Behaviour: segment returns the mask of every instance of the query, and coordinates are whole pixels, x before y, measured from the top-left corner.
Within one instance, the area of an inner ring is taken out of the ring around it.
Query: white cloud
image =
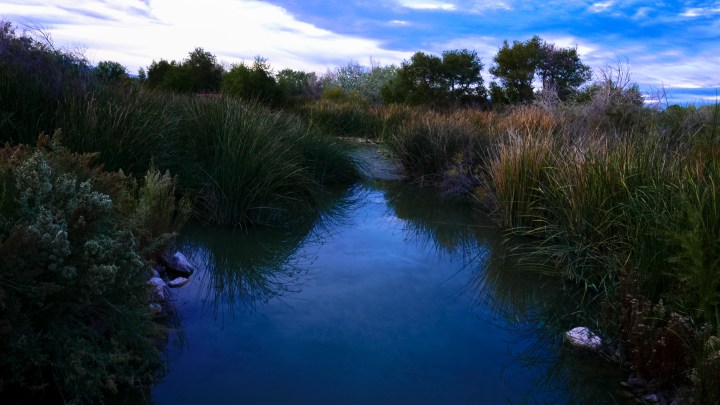
[[[605,2],[599,2],[593,3],[590,7],[590,11],[597,13],[600,13],[608,11],[614,4],[614,2],[612,1],[607,1]]]
[[[429,0],[404,0],[399,3],[404,7],[419,10],[433,10],[450,11],[454,11],[458,8],[456,5],[451,3],[439,1]]]
[[[683,13],[679,14],[684,17],[696,17],[707,16],[713,14],[720,13],[720,8],[711,8],[687,8]]]
[[[258,55],[268,58],[275,69],[290,68],[322,72],[328,68],[345,64],[349,61],[371,57],[383,64],[400,62],[409,57],[410,53],[385,50],[378,41],[363,38],[337,34],[297,20],[283,8],[259,1],[211,0],[198,1],[154,0],[147,2],[136,0],[124,0],[117,2],[82,0],[61,0],[50,3],[40,0],[27,0],[20,4],[14,4],[4,7],[3,13],[8,16],[38,16],[36,22],[45,23],[57,46],[81,44],[86,47],[86,56],[93,62],[104,60],[115,60],[127,66],[131,72],[159,58],[181,60],[196,47],[201,47],[217,56],[219,60],[231,63],[249,60]]]

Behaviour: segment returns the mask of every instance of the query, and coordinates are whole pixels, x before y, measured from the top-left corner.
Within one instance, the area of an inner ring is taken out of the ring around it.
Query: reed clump
[[[398,132],[386,140],[412,179],[440,188],[470,195],[504,228],[535,246],[528,254],[543,263],[542,271],[581,286],[592,300],[605,302],[610,314],[604,320],[607,333],[624,341],[628,353],[660,345],[681,328],[687,339],[683,360],[662,366],[679,372],[659,385],[695,385],[699,399],[717,398],[718,388],[714,352],[703,349],[720,326],[720,211],[718,125],[715,118],[720,106],[680,107],[667,110],[637,109],[636,114],[620,114],[617,105],[625,105],[616,95],[602,103],[521,106],[502,112],[420,113],[403,124]],[[633,326],[621,326],[632,311],[642,313],[634,318],[652,317],[655,312],[643,310],[663,302],[667,315],[640,339],[618,334],[619,330],[633,330]],[[619,286],[632,276],[634,283],[631,299],[646,300],[651,304],[630,306]],[[447,187],[447,178],[461,171],[468,187]],[[659,364],[644,358],[633,363],[637,371],[650,374],[649,368],[640,364]],[[597,110],[598,117],[588,117],[581,114]]]

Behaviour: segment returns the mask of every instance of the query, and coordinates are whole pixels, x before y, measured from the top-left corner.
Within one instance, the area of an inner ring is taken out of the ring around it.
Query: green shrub
[[[118,173],[106,173],[90,166],[93,157],[72,154],[58,145],[57,140],[41,137],[36,150],[27,146],[0,149],[0,170],[3,187],[0,223],[0,315],[0,390],[3,396],[25,397],[37,401],[80,403],[98,403],[108,394],[128,389],[142,389],[149,386],[164,368],[158,344],[164,336],[163,328],[154,322],[149,308],[146,264],[138,253],[139,247],[128,222],[135,222],[135,229],[141,229],[146,225],[122,217],[122,210],[115,206],[111,196],[130,195],[126,188],[126,177]],[[142,206],[147,198],[142,197],[134,206]]]

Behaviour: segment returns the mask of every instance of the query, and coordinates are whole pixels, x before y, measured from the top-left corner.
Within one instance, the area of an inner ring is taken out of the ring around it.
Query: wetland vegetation
[[[468,216],[469,226],[489,220],[503,232],[477,269],[471,278],[483,295],[502,313],[531,315],[535,326],[556,322],[556,331],[582,322],[616,344],[626,371],[647,380],[647,392],[666,392],[679,400],[713,403],[720,399],[720,106],[648,106],[621,63],[591,74],[573,49],[561,49],[538,38],[503,44],[489,69],[496,79],[486,87],[481,75],[484,66],[473,51],[454,50],[437,57],[419,52],[399,67],[363,67],[353,63],[322,76],[287,69],[274,74],[267,60],[223,70],[212,55],[197,47],[183,62],[154,61],[136,77],[130,77],[121,65],[108,61],[92,66],[80,55],[54,48],[52,43],[3,23],[0,27],[0,140],[6,145],[0,152],[0,293],[1,395],[87,404],[130,389],[145,391],[166,371],[162,356],[169,328],[148,310],[148,268],[188,221],[218,234],[235,230],[272,234],[282,248],[270,249],[268,264],[226,259],[209,249],[187,246],[213,270],[205,285],[218,296],[246,302],[273,297],[286,264],[318,226],[353,204],[351,199],[332,197],[338,190],[352,190],[363,177],[363,164],[341,136],[373,139],[401,164],[405,180],[463,201],[484,218]],[[443,220],[412,220],[413,200],[398,195],[413,189],[379,187],[393,212],[440,251],[466,248],[477,254],[479,237]],[[521,280],[550,280],[571,302],[556,305],[524,290],[502,272],[511,266]],[[445,218],[441,208],[427,216]],[[304,229],[290,237],[284,229]]]

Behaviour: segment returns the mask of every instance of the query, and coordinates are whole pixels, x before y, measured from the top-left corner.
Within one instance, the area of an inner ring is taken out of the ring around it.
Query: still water
[[[152,401],[157,404],[377,404],[615,403],[614,390],[623,377],[612,365],[562,346],[560,327],[572,325],[557,315],[572,312],[572,300],[565,298],[557,282],[519,271],[502,255],[501,234],[488,220],[463,202],[446,199],[433,192],[390,180],[375,179],[333,196],[326,211],[314,221],[287,230],[267,229],[239,231],[202,227],[188,227],[177,244],[199,268],[188,285],[173,291],[179,317],[179,330],[167,349],[169,370],[163,381],[152,390]]]

